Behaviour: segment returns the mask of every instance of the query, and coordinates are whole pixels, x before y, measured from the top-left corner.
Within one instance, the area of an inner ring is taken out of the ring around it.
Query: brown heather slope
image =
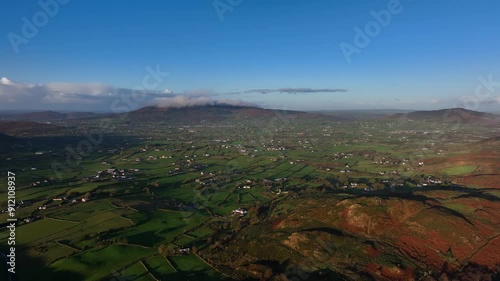
[[[496,218],[500,217],[500,205],[497,198],[493,201],[479,197],[481,193],[472,193],[470,198],[456,198],[452,196],[440,200],[419,195],[407,196],[397,195],[341,198],[327,195],[320,198],[290,198],[270,208],[267,221],[245,227],[239,232],[224,240],[220,248],[212,247],[205,253],[218,267],[228,269],[233,275],[264,280],[283,280],[281,274],[292,265],[311,275],[326,269],[333,271],[344,280],[419,280],[430,273],[426,280],[435,280],[444,274],[450,278],[469,272],[491,277],[500,268],[500,258],[498,254],[500,227]],[[248,268],[259,263],[268,274],[266,278],[262,272],[250,272]],[[274,266],[263,267],[271,261],[275,262]]]

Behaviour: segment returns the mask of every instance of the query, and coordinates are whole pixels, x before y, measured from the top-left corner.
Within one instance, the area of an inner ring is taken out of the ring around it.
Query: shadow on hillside
[[[65,270],[57,270],[46,265],[44,261],[40,258],[30,257],[22,254],[23,253],[17,253],[15,273],[13,280],[7,279],[0,279],[0,280],[17,281],[29,281],[33,280],[42,281],[57,281],[59,280],[64,281],[68,280],[75,281],[83,281],[86,277],[78,273],[74,272]],[[2,277],[6,276],[3,272]]]
[[[261,260],[254,262],[255,265],[264,266],[272,271],[272,275],[262,272],[263,276],[259,278],[248,278],[243,280],[273,280],[280,281],[293,280],[324,281],[334,280],[343,281],[353,280],[371,281],[374,280],[370,275],[355,268],[349,268],[348,272],[356,272],[355,280],[353,276],[348,276],[344,274],[327,268],[313,271],[309,271],[289,263],[289,261],[285,261],[281,262],[272,260]]]
[[[392,198],[407,199],[417,201],[424,203],[429,201],[440,202],[434,198],[419,194],[414,194],[418,192],[439,191],[456,191],[466,193],[458,196],[455,198],[476,198],[483,199],[494,202],[500,201],[500,198],[494,195],[483,192],[489,189],[478,189],[459,186],[453,186],[449,187],[443,186],[411,187],[404,187],[397,187],[392,191],[388,189],[368,192],[358,189],[348,189],[334,190],[330,192],[338,194],[343,193],[356,196],[357,197],[376,197],[386,199]]]
[[[167,274],[159,274],[154,272],[154,276],[157,280],[180,281],[201,281],[199,280],[208,281],[228,281],[233,279],[223,277],[220,275],[208,275],[206,271],[198,270],[194,270],[186,272],[179,272]],[[134,275],[123,275],[111,277],[103,279],[103,281],[118,281],[141,280],[152,280],[150,273],[146,272],[140,274]]]

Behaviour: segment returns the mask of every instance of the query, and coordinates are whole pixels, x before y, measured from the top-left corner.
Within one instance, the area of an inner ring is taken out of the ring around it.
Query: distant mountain
[[[52,111],[42,111],[40,112],[33,112],[20,114],[8,117],[9,119],[14,120],[37,121],[56,121],[61,120],[76,119],[91,118],[101,116],[97,113],[85,112],[75,112],[63,113]]]
[[[187,123],[207,121],[220,121],[228,119],[247,119],[270,118],[274,117],[283,118],[312,118],[316,117],[327,118],[336,118],[334,117],[325,117],[322,115],[296,111],[289,111],[265,109],[255,107],[220,105],[206,105],[204,106],[196,106],[180,108],[165,108],[153,106],[145,107],[135,111],[121,115],[133,120],[142,121],[158,121],[181,122],[187,122]]]
[[[492,124],[500,122],[500,115],[469,110],[461,108],[455,108],[451,109],[446,109],[430,111],[418,111],[407,113],[401,113],[392,115],[387,118],[394,119],[402,119],[411,120],[451,122],[458,123],[460,122],[465,123],[473,123]]]
[[[11,136],[36,135],[40,135],[54,133],[62,132],[65,128],[48,124],[34,122],[22,121],[0,121],[0,133],[5,134]]]

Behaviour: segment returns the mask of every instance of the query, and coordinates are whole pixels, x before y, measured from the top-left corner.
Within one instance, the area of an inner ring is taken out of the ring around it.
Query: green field
[[[453,167],[444,169],[444,173],[451,176],[455,176],[469,174],[473,173],[477,168],[477,166],[456,166],[458,167]]]
[[[50,266],[57,272],[59,270],[85,273],[86,278],[82,280],[94,280],[105,277],[110,275],[110,273],[118,271],[129,263],[129,260],[137,260],[145,257],[151,254],[151,250],[146,248],[130,246],[116,245],[112,245],[104,248],[90,250],[63,260],[58,261]],[[127,259],[123,259],[124,255],[128,257]]]

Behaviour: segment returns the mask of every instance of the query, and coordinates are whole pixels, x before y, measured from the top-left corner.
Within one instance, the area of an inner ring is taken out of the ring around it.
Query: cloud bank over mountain
[[[214,99],[209,97],[199,96],[192,97],[188,96],[177,95],[172,97],[162,98],[158,98],[154,100],[154,104],[160,107],[167,108],[179,108],[196,106],[215,105],[220,105],[243,106],[258,106],[257,104],[248,102],[242,100],[224,99]]]
[[[230,92],[217,92],[210,90],[188,90],[177,93],[169,89],[158,90],[130,89],[111,86],[101,83],[69,83],[61,82],[40,84],[32,83],[20,83],[4,77],[0,79],[0,110],[58,110],[81,111],[114,111],[117,107],[122,111],[133,110],[143,106],[154,105],[177,108],[190,106],[213,105],[257,106],[256,102],[249,102],[239,99],[230,99],[219,97],[231,95],[266,94],[278,93],[285,94],[343,93],[347,91],[343,89],[286,88],[241,90]]]

